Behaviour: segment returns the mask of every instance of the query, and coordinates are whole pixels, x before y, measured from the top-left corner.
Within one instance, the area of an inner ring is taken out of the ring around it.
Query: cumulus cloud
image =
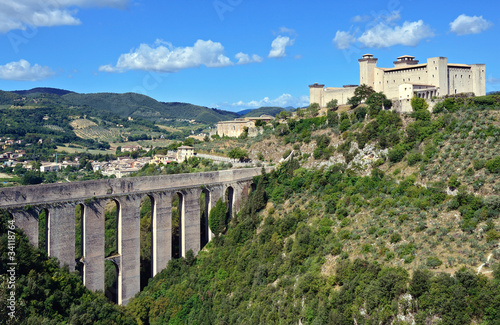
[[[351,46],[351,44],[356,42],[356,38],[353,33],[352,35],[350,32],[344,31],[337,31],[335,36],[333,40],[333,42],[337,48],[342,50],[347,49]]]
[[[40,27],[44,27],[64,25],[77,25],[82,23],[75,15],[78,12],[73,8],[78,7],[111,7],[120,8],[124,7],[128,4],[129,0],[65,0],[51,1],[29,0],[4,0],[0,2],[0,32],[6,33],[11,30],[18,29],[26,29],[27,26]]]
[[[224,48],[221,43],[208,40],[197,40],[193,47],[174,47],[172,44],[157,40],[154,46],[142,44],[136,49],[131,50],[129,53],[121,54],[117,61],[116,65],[104,65],[99,68],[99,71],[106,72],[123,72],[129,70],[139,70],[161,72],[167,73],[176,72],[180,70],[202,66],[202,65],[211,68],[228,66],[233,64],[229,58],[224,55]]]
[[[295,97],[290,94],[285,93],[278,97],[274,99],[270,99],[268,96],[260,100],[254,100],[249,102],[239,101],[232,104],[233,107],[246,108],[257,108],[265,106],[288,107],[303,107],[309,105],[309,96],[303,96]]]
[[[365,31],[357,38],[357,30],[353,32],[338,30],[333,40],[334,45],[339,49],[344,50],[350,48],[352,44],[359,42],[364,47],[378,47],[376,48],[389,47],[395,45],[416,46],[424,39],[435,36],[433,30],[421,20],[412,22],[406,21],[401,24],[395,23],[400,20],[401,16],[399,11],[392,11],[390,12],[383,12],[369,16],[356,16],[351,19],[352,22],[357,23],[370,21]]]
[[[36,81],[46,79],[54,75],[56,73],[49,68],[49,67],[36,64],[32,66],[28,61],[22,59],[16,62],[11,62],[0,66],[0,79],[6,80],[27,81]]]
[[[251,57],[249,56],[251,55],[240,52],[235,55],[235,57],[238,61],[237,63],[238,65],[242,65],[252,63],[259,63],[263,61],[263,58],[255,54],[254,53]]]
[[[291,46],[293,45],[295,40],[287,36],[284,36],[278,35],[273,41],[271,45],[271,49],[268,55],[269,58],[281,58],[285,56],[286,56],[286,48],[287,46]]]
[[[482,32],[489,28],[494,24],[486,20],[481,16],[468,16],[464,14],[458,16],[454,21],[450,23],[450,30],[458,35],[477,34]]]
[[[400,26],[390,26],[385,23],[380,23],[364,32],[358,39],[365,47],[377,47],[375,48],[389,47],[394,45],[417,46],[422,39],[433,37],[434,33],[429,26],[424,24],[422,20],[411,22],[406,21]]]

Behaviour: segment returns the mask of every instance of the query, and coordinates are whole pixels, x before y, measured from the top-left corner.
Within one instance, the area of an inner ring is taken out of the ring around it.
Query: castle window
[[[437,70],[437,67],[435,67],[435,70]]]

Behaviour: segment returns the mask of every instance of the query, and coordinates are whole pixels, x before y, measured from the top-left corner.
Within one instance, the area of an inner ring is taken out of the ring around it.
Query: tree
[[[391,101],[387,99],[386,95],[381,92],[374,92],[367,98],[366,103],[369,107],[369,111],[370,117],[373,117],[377,116],[380,111],[384,108],[384,109],[392,106],[392,102]]]
[[[342,120],[339,126],[339,130],[342,132],[343,132],[349,129],[350,125],[350,123],[349,119],[346,119]]]
[[[311,103],[307,109],[308,113],[311,117],[313,117],[317,115],[320,107],[318,103]]]
[[[350,98],[348,98],[347,103],[348,104],[352,106],[352,108],[356,107],[357,106],[368,99],[369,98],[371,94],[375,93],[375,92],[371,86],[367,86],[366,84],[363,84],[356,88],[354,92],[354,96]]]
[[[331,110],[335,110],[334,111],[338,109],[338,103],[337,99],[333,99],[327,103],[327,108]]]
[[[43,182],[43,178],[40,173],[39,171],[27,171],[23,176],[21,180],[21,184],[24,185],[28,185],[39,184]]]
[[[327,119],[328,125],[333,126],[338,125],[339,121],[339,117],[337,112],[330,110],[327,113]]]
[[[242,160],[248,157],[248,153],[243,149],[237,147],[232,149],[228,152],[228,157],[229,157],[233,159],[237,159]]]
[[[420,110],[426,110],[428,109],[428,105],[424,98],[419,98],[415,95],[411,100],[411,106],[414,112],[416,112]]]
[[[210,210],[209,217],[209,225],[210,229],[214,235],[218,237],[222,233],[224,232],[226,226],[227,220],[227,208],[221,198],[219,198],[215,206]]]

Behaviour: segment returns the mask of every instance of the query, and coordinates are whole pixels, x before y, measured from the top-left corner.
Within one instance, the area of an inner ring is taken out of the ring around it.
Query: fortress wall
[[[325,88],[325,89],[322,93],[322,97],[320,105],[320,107],[326,107],[328,103],[329,102],[334,99],[336,99],[337,100],[339,105],[343,105],[347,103],[347,101],[349,98],[354,96],[355,87],[348,87],[344,88]]]
[[[470,68],[461,68],[449,67],[448,70],[449,83],[448,84],[448,94],[455,94],[471,92],[473,87],[472,72]]]
[[[388,99],[399,99],[399,85],[404,84],[412,83],[413,84],[428,84],[427,75],[427,69],[424,65],[424,67],[420,67],[401,70],[387,71],[383,72],[383,79],[377,81],[383,83],[383,91]]]

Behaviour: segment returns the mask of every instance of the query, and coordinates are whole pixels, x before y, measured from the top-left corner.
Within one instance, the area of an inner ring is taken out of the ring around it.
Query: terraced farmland
[[[105,128],[98,125],[94,122],[86,119],[77,119],[70,123],[73,128],[76,135],[81,138],[86,139],[90,139],[108,142],[113,141],[120,141],[123,130],[119,128]]]

